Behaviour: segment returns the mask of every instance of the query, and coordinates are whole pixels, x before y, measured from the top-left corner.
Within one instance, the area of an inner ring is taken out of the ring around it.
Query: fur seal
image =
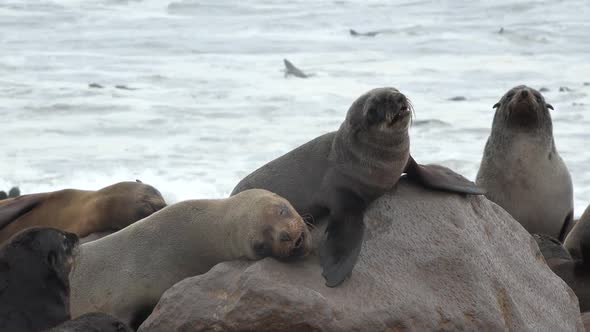
[[[46,332],[131,332],[133,331],[122,322],[114,317],[103,313],[90,313],[81,316],[74,320],[70,320],[57,326]]]
[[[135,329],[149,314],[163,293],[170,287],[187,277],[203,274],[220,262],[241,259],[254,260],[269,257],[287,258],[305,256],[311,249],[311,236],[304,221],[287,200],[265,190],[250,190],[227,199],[197,200],[184,201],[169,206],[146,218],[104,238],[81,245],[76,267],[71,276],[72,290],[71,300],[73,317],[90,312],[99,311],[113,315]]]
[[[148,185],[136,182],[121,182],[96,191],[91,191],[68,189],[53,192],[25,195],[6,200],[0,202],[0,243],[7,240],[10,236],[23,229],[34,226],[41,226],[52,227],[77,234],[81,238],[97,232],[116,231],[163,208],[166,204],[159,191]]]
[[[303,78],[307,78],[313,75],[310,75],[306,74],[301,70],[293,65],[289,60],[285,59],[284,58],[285,72],[285,77],[292,75],[296,77]]]
[[[325,237],[319,248],[320,260],[327,286],[334,287],[341,283],[352,271],[361,248],[364,231],[363,214],[366,207],[375,199],[395,186],[404,171],[408,177],[430,188],[468,194],[483,194],[475,184],[447,168],[436,165],[418,165],[410,155],[409,137],[408,130],[411,120],[411,105],[406,96],[394,88],[378,88],[365,93],[352,103],[343,122],[338,131],[325,134],[268,163],[247,176],[234,188],[232,195],[253,188],[267,189],[288,199],[303,217],[309,216],[314,220],[329,216]]]
[[[69,283],[68,276],[71,270],[78,242],[77,235],[50,228],[32,228],[17,234],[5,245],[0,250],[0,331],[36,332],[50,328],[70,319],[69,302]]]
[[[521,84],[509,90],[493,107],[497,109],[494,118],[490,135],[486,144],[480,167],[476,180],[477,185],[485,189],[487,198],[499,205],[508,212],[529,232],[551,235],[563,241],[572,225],[573,211],[573,187],[569,171],[556,149],[553,134],[551,116],[548,110],[554,107],[547,103],[541,94],[536,90]]]
[[[587,281],[590,280],[590,241],[585,241],[579,243],[577,255],[569,251],[556,239],[547,235],[532,234],[537,243],[548,265],[554,273],[564,280],[577,296],[581,312],[590,311],[590,288]],[[590,229],[586,224],[585,228],[577,229],[586,231],[585,237],[579,237],[590,240],[590,234],[585,230]],[[575,226],[568,238],[575,232],[576,228]]]

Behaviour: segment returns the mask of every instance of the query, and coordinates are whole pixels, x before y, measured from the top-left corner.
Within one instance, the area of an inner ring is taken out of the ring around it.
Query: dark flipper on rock
[[[466,194],[481,195],[485,195],[485,190],[479,187],[473,182],[459,174],[446,167],[432,164],[430,165],[419,165],[410,155],[405,172],[408,178],[418,182],[424,186],[432,189]]]
[[[18,197],[5,202],[0,202],[0,230],[21,216],[32,210],[34,208],[45,199],[45,194],[32,194]]]

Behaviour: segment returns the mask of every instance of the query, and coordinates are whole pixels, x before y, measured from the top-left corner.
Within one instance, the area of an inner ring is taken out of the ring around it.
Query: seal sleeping
[[[447,168],[436,165],[418,165],[411,156],[408,130],[411,118],[411,104],[404,94],[393,88],[377,88],[362,95],[351,105],[344,121],[338,131],[323,135],[268,163],[247,176],[234,188],[232,195],[253,188],[267,189],[288,199],[302,216],[310,216],[316,221],[324,217],[329,217],[325,237],[319,248],[320,260],[327,287],[337,286],[351,273],[361,249],[364,231],[363,214],[369,204],[384,193],[393,188],[404,172],[412,179],[429,188],[467,194],[483,194],[482,190],[470,181]]]
[[[553,135],[551,115],[548,110],[553,108],[537,90],[522,85],[510,89],[493,107],[497,109],[494,118],[490,136],[486,144],[480,167],[476,179],[477,185],[485,189],[487,198],[499,205],[508,212],[529,232],[549,235],[563,241],[573,224],[573,187],[569,171],[556,149]]]
[[[150,313],[164,291],[185,278],[202,274],[220,262],[241,259],[255,260],[270,256],[281,258],[304,256],[310,251],[311,237],[304,221],[287,200],[265,190],[248,190],[228,199],[183,201],[165,208],[146,218],[104,238],[81,245],[76,267],[71,276],[72,292],[71,300],[73,318],[89,312],[99,311],[110,314],[136,329]]]
[[[6,200],[0,201],[0,243],[19,231],[29,227],[38,226],[51,227],[74,233],[82,238],[94,233],[103,232],[114,232],[163,208],[166,204],[160,193],[154,187],[138,182],[122,182],[94,191],[67,189],[53,192],[25,195]]]
[[[50,228],[31,228],[16,235],[5,245],[0,250],[0,331],[34,332],[46,330],[70,319],[69,293],[70,289],[68,277],[71,270],[78,241],[77,237],[73,234]]]

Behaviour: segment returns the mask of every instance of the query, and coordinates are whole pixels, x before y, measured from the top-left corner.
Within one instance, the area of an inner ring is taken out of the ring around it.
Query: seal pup
[[[522,85],[510,89],[492,108],[496,109],[490,136],[487,141],[476,180],[477,185],[485,189],[487,198],[499,205],[512,215],[530,233],[548,234],[562,241],[572,225],[573,211],[573,187],[569,171],[557,151],[554,140],[551,117],[549,109],[553,110],[553,106],[547,103],[541,94],[535,89]]]
[[[376,88],[362,95],[352,103],[339,130],[322,135],[261,167],[243,179],[232,191],[232,195],[253,188],[267,189],[288,199],[299,213],[316,221],[324,217],[329,217],[324,240],[320,243],[319,252],[327,287],[336,287],[351,273],[360,252],[365,227],[363,220],[364,209],[375,199],[394,187],[403,173],[427,187],[434,189],[460,193],[475,194],[484,193],[475,184],[447,168],[436,165],[418,165],[410,155],[409,137],[408,130],[411,120],[411,105],[406,96],[394,88]]]
[[[136,329],[150,313],[163,293],[176,283],[188,277],[203,274],[219,262],[242,259],[258,260],[265,257],[290,258],[305,256],[310,251],[311,238],[307,225],[287,200],[271,192],[258,189],[246,191],[230,198],[220,199],[183,201],[169,206],[142,220],[104,238],[81,245],[76,267],[71,276],[72,290],[72,314],[74,318],[85,313],[98,311],[111,314]]]
[[[586,232],[580,237],[586,241],[581,242],[577,248],[579,251],[575,255],[566,248],[556,239],[550,236],[534,234],[533,236],[539,247],[547,264],[553,272],[566,282],[576,295],[578,299],[581,312],[585,312],[590,310],[590,288],[587,281],[590,280],[590,233],[588,233],[588,225],[582,229]],[[571,236],[577,228],[573,227]]]
[[[141,219],[166,206],[165,202],[159,191],[153,187],[139,182],[121,182],[96,191],[67,189],[54,192],[25,195],[6,200],[0,202],[0,244],[18,231],[34,226],[42,226],[51,227],[74,233],[82,238],[94,233],[103,232],[113,232],[123,228],[136,221]]]
[[[76,319],[65,322],[51,329],[46,332],[132,332],[133,330],[128,327],[122,322],[114,317],[103,313],[90,313],[81,316]]]
[[[68,276],[71,270],[78,241],[76,235],[51,228],[31,228],[15,235],[7,244],[0,248],[0,331],[35,332],[45,330],[70,319],[69,292],[69,283]]]
[[[306,74],[301,70],[293,65],[289,60],[285,59],[284,58],[285,72],[285,77],[292,75],[296,77],[303,78],[307,78],[313,75],[310,75]]]

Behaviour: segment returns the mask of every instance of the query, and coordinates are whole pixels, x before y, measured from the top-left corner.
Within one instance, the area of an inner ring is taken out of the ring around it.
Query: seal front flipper
[[[485,190],[477,186],[476,184],[457,173],[446,167],[432,164],[430,165],[419,165],[410,154],[405,172],[409,178],[418,182],[428,188],[445,191],[468,194],[481,195],[485,195]]]
[[[0,229],[1,229],[28,212],[35,208],[39,203],[45,199],[45,194],[32,194],[17,197],[0,203]]]
[[[350,275],[361,251],[365,227],[362,212],[354,215],[349,215],[339,220],[331,219],[326,231],[325,238],[320,245],[319,251],[320,257],[320,262],[323,269],[322,274],[326,280],[326,286],[331,287],[335,287],[342,283],[346,277]]]

